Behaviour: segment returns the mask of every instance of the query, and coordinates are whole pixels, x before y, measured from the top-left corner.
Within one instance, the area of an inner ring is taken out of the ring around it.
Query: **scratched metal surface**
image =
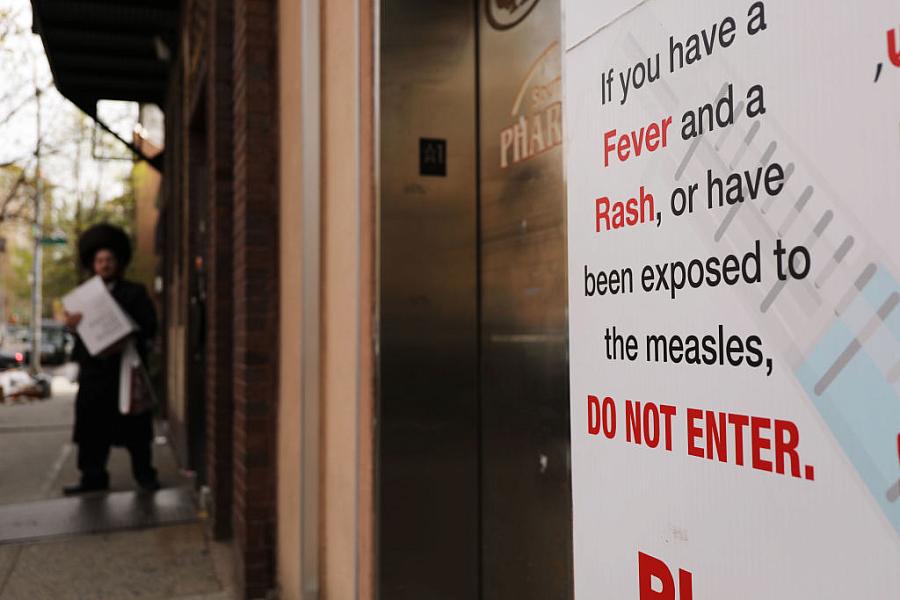
[[[475,61],[474,5],[470,2],[387,0],[381,3],[380,110],[380,333],[378,525],[379,594],[384,600],[478,598],[477,301]],[[419,138],[445,139],[447,153],[446,176],[419,175]]]
[[[561,124],[561,44],[560,3],[556,0],[541,0],[517,26],[502,31],[490,26],[487,15],[498,7],[489,0],[480,3],[480,200],[481,335],[483,567],[483,599],[557,600],[572,597],[572,531],[570,478],[565,195],[561,137],[555,131]]]
[[[564,599],[571,597],[571,502],[569,460],[565,205],[562,176],[560,81],[560,4],[555,0],[520,2],[420,2],[389,0],[381,7],[380,128],[381,301],[380,312],[379,591],[382,598]],[[447,139],[447,177],[418,176],[418,138]],[[507,137],[506,157],[501,156],[502,136],[525,120],[530,133],[514,154]]]

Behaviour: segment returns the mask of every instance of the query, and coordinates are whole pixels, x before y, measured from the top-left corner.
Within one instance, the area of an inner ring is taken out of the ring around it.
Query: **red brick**
[[[164,303],[165,335],[186,324],[187,297],[172,298],[173,283],[185,280],[184,259],[199,250],[183,243],[185,239],[200,243],[198,231],[184,231],[186,211],[205,218],[208,228],[206,239],[207,313],[205,396],[206,482],[212,490],[212,530],[219,539],[234,535],[241,595],[246,598],[261,597],[275,587],[275,501],[277,389],[278,283],[278,149],[276,0],[188,0],[182,4],[181,33],[187,33],[192,56],[177,55],[173,63],[166,106],[167,126],[163,209],[160,222],[161,243],[165,249],[162,267],[170,302]],[[193,204],[184,196],[188,175],[196,176],[196,162],[206,157],[207,201]],[[197,144],[205,129],[205,149]],[[189,113],[196,105],[202,118]]]

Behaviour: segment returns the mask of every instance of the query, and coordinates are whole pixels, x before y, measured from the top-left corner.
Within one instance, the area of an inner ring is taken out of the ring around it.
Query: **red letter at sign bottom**
[[[664,562],[649,555],[639,552],[639,600],[676,600],[676,590],[672,574]],[[679,600],[692,600],[692,573],[679,568],[679,589],[680,595]],[[654,590],[654,579],[660,583],[660,590]]]
[[[588,433],[591,435],[598,435],[600,432],[600,423],[601,419],[600,408],[600,402],[597,396],[588,395]]]

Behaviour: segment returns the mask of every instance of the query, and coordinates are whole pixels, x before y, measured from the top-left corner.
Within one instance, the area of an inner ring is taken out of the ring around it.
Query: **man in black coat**
[[[133,476],[142,490],[151,491],[159,488],[157,474],[152,465],[153,424],[151,411],[136,415],[122,415],[119,409],[119,387],[121,359],[124,343],[117,344],[96,357],[91,355],[77,335],[72,357],[79,363],[79,389],[76,399],[73,441],[78,445],[78,466],[82,477],[78,484],[65,487],[63,491],[68,495],[108,489],[110,480],[106,468],[111,446],[124,446],[130,453]],[[80,259],[85,268],[102,278],[112,296],[124,311],[135,321],[139,329],[133,336],[139,355],[145,361],[149,343],[156,334],[157,320],[153,304],[144,286],[124,279],[122,275],[131,258],[131,246],[127,233],[116,227],[102,223],[87,230],[79,240]],[[66,325],[74,331],[81,319],[81,314],[66,314]]]

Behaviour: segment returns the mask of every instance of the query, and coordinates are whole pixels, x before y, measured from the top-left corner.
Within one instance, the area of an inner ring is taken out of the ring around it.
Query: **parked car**
[[[0,347],[0,371],[10,369],[22,367],[25,363],[25,357],[23,353],[15,351],[11,351]]]
[[[65,329],[63,324],[53,320],[45,319],[42,324],[41,359],[42,364],[51,365],[63,365],[69,358],[72,346],[71,336]],[[24,325],[7,325],[0,336],[0,347],[10,353],[15,354],[19,353],[23,355],[25,363],[29,363],[32,349],[30,326]]]
[[[67,333],[63,324],[53,320],[44,320],[42,326],[42,350],[41,359],[43,364],[54,365],[60,365],[65,363],[69,357],[69,353],[67,347]]]
[[[9,352],[24,352],[30,350],[30,341],[31,337],[29,328],[25,325],[5,325],[0,334],[0,347]]]

